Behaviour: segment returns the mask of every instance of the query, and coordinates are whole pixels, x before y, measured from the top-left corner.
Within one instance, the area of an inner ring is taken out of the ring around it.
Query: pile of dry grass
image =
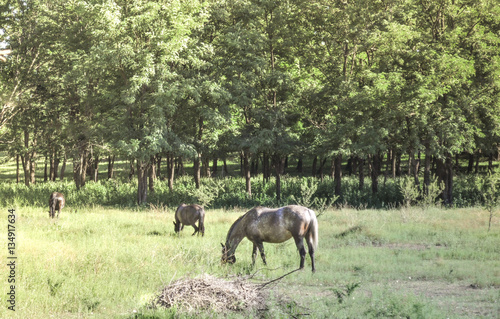
[[[229,281],[205,274],[201,277],[190,279],[181,279],[176,281],[164,288],[158,296],[152,301],[152,308],[163,307],[175,307],[185,311],[212,310],[217,312],[221,312],[250,309],[256,309],[261,310],[265,308],[266,292],[261,289],[261,285],[254,284],[243,278],[239,278],[234,281]]]

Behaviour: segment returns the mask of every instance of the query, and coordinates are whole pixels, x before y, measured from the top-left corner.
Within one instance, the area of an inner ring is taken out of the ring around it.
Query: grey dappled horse
[[[303,239],[305,238],[307,243],[312,265],[312,271],[315,272],[314,252],[317,247],[318,241],[318,224],[314,211],[302,206],[292,205],[274,209],[263,207],[257,207],[252,209],[237,219],[230,228],[227,234],[226,243],[222,244],[222,261],[232,263],[236,262],[235,251],[242,239],[246,237],[253,243],[252,262],[254,266],[258,247],[264,264],[266,264],[263,242],[276,243],[281,243],[293,237],[300,256],[300,269],[304,268],[304,264],[306,252],[304,246]]]

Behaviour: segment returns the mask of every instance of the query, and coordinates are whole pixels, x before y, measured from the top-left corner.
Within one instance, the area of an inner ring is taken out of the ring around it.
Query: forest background
[[[171,203],[190,200],[218,206],[272,204],[294,201],[315,206],[341,204],[381,207],[419,201],[434,203],[438,196],[447,205],[463,206],[485,204],[486,187],[496,194],[496,177],[477,173],[493,172],[500,142],[500,7],[492,0],[306,1],[301,0],[279,1],[81,1],[0,1],[0,43],[13,51],[0,66],[0,144],[3,160],[17,163],[15,177],[10,178],[17,186],[2,184],[2,198],[44,201],[51,190],[71,191],[74,200],[100,204]],[[72,173],[71,183],[34,183],[44,165],[43,181],[67,178]],[[99,163],[107,163],[107,182],[99,182]],[[114,161],[130,172],[116,179]],[[225,177],[237,174],[245,178],[223,180],[209,177]],[[26,196],[10,196],[8,192],[26,192]],[[179,176],[187,171],[194,179]],[[227,161],[237,166],[229,171]]]

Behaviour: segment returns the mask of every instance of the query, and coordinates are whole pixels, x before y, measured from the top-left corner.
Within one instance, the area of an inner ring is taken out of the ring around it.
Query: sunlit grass
[[[245,239],[236,251],[237,261],[235,265],[220,265],[221,247],[230,224],[245,211],[207,210],[205,236],[192,236],[192,227],[187,227],[178,235],[173,232],[173,211],[167,208],[146,209],[70,208],[63,210],[59,220],[50,220],[45,208],[24,207],[16,209],[18,215],[16,223],[18,266],[16,270],[16,290],[17,306],[15,314],[8,311],[4,304],[0,309],[0,318],[134,318],[134,314],[151,314],[158,317],[171,317],[177,310],[155,311],[146,309],[146,305],[160,288],[181,277],[194,277],[206,273],[220,277],[255,274],[254,279],[261,282],[269,281],[297,268],[299,264],[299,258],[293,241],[277,244],[265,244],[268,267],[258,257],[255,268],[250,268],[252,244]],[[415,282],[476,287],[475,293],[485,297],[481,304],[490,307],[486,317],[495,315],[494,296],[500,295],[499,224],[496,220],[489,233],[481,220],[484,214],[478,209],[444,210],[439,209],[385,210],[344,210],[329,210],[319,217],[320,233],[316,261],[317,273],[311,274],[309,256],[304,270],[284,278],[271,289],[275,298],[269,300],[268,316],[279,317],[287,314],[309,313],[310,317],[321,318],[337,313],[339,317],[401,316],[412,315],[420,311],[426,316],[468,317],[466,313],[457,313],[418,293],[401,292],[393,287],[398,284]],[[1,208],[0,217],[6,226],[7,208]],[[8,287],[2,283],[0,293],[6,296]],[[6,248],[0,252],[0,258],[6,262]],[[211,313],[197,313],[194,317],[207,317]],[[452,305],[451,297],[441,303]],[[230,316],[239,317],[243,315],[236,313]]]

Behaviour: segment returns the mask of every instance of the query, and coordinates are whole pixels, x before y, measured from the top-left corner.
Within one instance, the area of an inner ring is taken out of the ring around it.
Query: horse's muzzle
[[[230,256],[223,256],[221,259],[222,263],[226,263],[233,264],[236,262],[236,259],[234,255]]]

